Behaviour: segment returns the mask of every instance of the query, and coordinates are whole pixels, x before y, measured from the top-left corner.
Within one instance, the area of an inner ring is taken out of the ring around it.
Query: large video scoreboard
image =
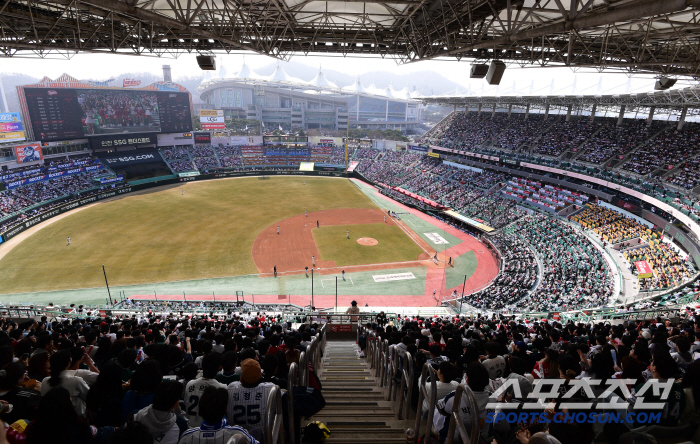
[[[39,88],[25,87],[24,91],[29,117],[35,139],[43,141],[54,141],[112,134],[154,132],[184,132],[192,130],[192,122],[188,92],[105,89],[85,89]]]

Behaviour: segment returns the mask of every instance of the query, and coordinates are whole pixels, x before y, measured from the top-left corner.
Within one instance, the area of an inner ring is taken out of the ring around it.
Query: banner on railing
[[[55,172],[15,181],[6,184],[6,189],[12,189],[37,182],[46,181],[54,179],[59,177],[78,174],[85,172],[95,171],[100,169],[102,165],[96,165],[88,167],[80,168],[75,168],[63,171]]]
[[[329,324],[330,333],[331,332],[335,333],[340,332],[352,332],[352,325],[350,324]]]
[[[651,268],[648,262],[644,260],[642,261],[637,261],[634,263],[635,267],[637,270],[638,274],[638,278],[647,278],[652,277],[653,273]]]

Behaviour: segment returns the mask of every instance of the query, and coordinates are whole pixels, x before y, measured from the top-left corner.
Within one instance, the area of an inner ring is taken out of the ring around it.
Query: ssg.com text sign
[[[149,155],[130,156],[126,157],[112,158],[106,158],[105,161],[110,164],[115,163],[131,162],[141,160],[155,159],[155,156],[151,154],[147,154]]]

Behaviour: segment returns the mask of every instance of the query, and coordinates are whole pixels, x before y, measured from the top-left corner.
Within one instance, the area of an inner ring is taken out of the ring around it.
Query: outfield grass
[[[322,260],[327,261],[334,260],[337,266],[361,265],[416,260],[423,250],[397,226],[379,223],[374,224],[340,225],[317,228],[312,230],[313,235]],[[357,239],[366,237],[377,239],[378,244],[373,246],[364,246],[357,243]],[[348,229],[350,233],[350,240],[345,236]]]
[[[19,244],[0,261],[0,294],[98,287],[104,286],[102,263],[106,268],[110,286],[120,286],[146,283],[256,274],[257,270],[251,256],[252,243],[263,229],[274,223],[303,213],[338,208],[376,208],[375,204],[348,180],[341,179],[298,177],[274,177],[266,181],[248,178],[202,181],[136,195],[129,195],[82,210],[46,226]],[[71,237],[72,245],[66,246],[66,237]]]

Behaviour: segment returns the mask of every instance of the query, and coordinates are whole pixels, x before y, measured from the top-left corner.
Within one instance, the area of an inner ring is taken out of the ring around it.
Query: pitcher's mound
[[[375,239],[371,238],[359,238],[357,241],[358,244],[366,246],[371,246],[379,244],[377,243],[379,242]]]

